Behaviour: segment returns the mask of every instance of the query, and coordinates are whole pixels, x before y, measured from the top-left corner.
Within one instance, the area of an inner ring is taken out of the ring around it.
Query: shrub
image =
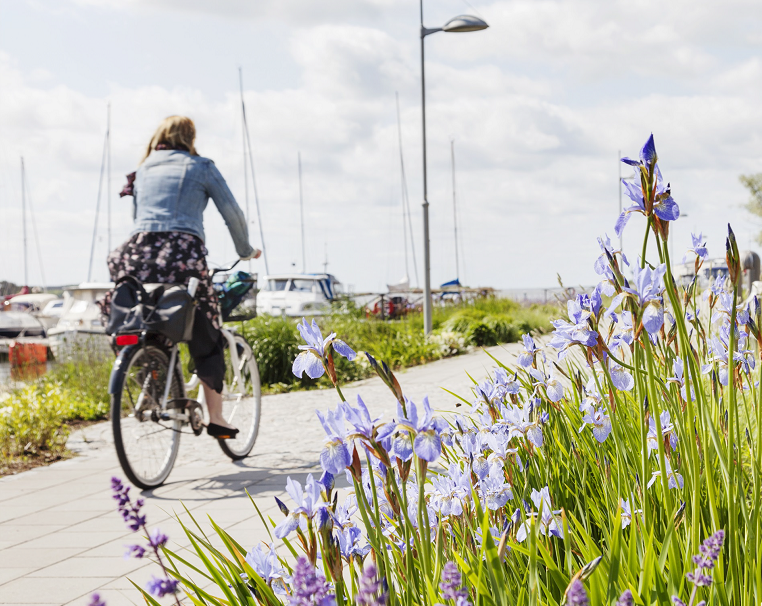
[[[68,431],[64,424],[67,406],[68,393],[58,385],[39,382],[0,396],[0,458],[7,460],[26,455],[37,455],[46,453],[57,454],[64,451]]]

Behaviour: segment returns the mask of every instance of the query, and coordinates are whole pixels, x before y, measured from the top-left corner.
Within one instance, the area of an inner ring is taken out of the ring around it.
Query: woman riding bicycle
[[[204,244],[203,213],[211,197],[225,221],[234,242],[237,253],[242,260],[257,259],[262,252],[249,245],[247,224],[244,215],[219,171],[211,160],[198,155],[194,146],[196,131],[192,119],[180,116],[170,116],[161,123],[151,139],[137,172],[128,176],[128,184],[120,195],[133,195],[134,228],[129,239],[109,255],[108,264],[111,280],[116,281],[126,275],[133,276],[143,283],[167,283],[187,285],[192,276],[199,280],[195,298],[197,305],[189,351],[203,388],[210,418],[206,433],[219,439],[234,438],[239,431],[227,423],[222,414],[222,394],[225,371],[224,340],[222,335],[219,305],[206,262],[207,249]]]

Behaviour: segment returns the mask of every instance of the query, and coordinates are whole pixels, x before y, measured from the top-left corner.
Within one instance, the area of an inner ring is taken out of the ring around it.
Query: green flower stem
[[[727,493],[728,521],[728,531],[729,573],[732,580],[731,597],[741,600],[741,581],[737,564],[740,556],[738,531],[737,527],[738,515],[736,500],[736,465],[734,451],[736,436],[736,420],[737,414],[736,405],[735,372],[735,362],[734,355],[736,348],[736,341],[735,330],[737,310],[738,284],[733,284],[733,303],[731,311],[728,356],[728,413],[729,417],[728,428],[727,461],[728,474]]]

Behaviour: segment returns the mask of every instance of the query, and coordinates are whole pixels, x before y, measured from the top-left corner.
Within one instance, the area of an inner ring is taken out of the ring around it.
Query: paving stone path
[[[158,568],[148,560],[124,559],[125,544],[135,543],[138,537],[128,531],[117,512],[108,486],[111,476],[123,476],[114,452],[109,423],[99,423],[71,435],[68,445],[80,455],[63,462],[0,479],[0,604],[85,605],[93,591],[99,592],[109,606],[144,603],[129,579],[143,587]],[[199,437],[184,436],[176,465],[166,484],[154,490],[142,492],[150,528],[157,527],[170,536],[172,549],[182,549],[189,545],[174,514],[190,524],[185,506],[201,525],[208,521],[207,514],[245,546],[252,546],[268,536],[245,491],[252,495],[265,516],[281,519],[272,497],[283,495],[287,475],[303,481],[308,473],[319,474],[318,455],[325,437],[313,411],[336,406],[336,392],[326,390],[284,394],[264,397],[259,437],[250,457],[234,464],[225,456],[213,440],[204,435]],[[479,380],[495,365],[491,357],[480,351],[414,368],[397,375],[405,393],[417,403],[427,394],[435,410],[454,411],[457,400],[440,388],[467,396],[471,382],[466,373]],[[360,393],[373,415],[391,419],[396,404],[387,387],[377,378],[349,384],[342,391],[350,402]],[[504,363],[513,363],[518,347],[514,344],[489,348],[488,352]]]

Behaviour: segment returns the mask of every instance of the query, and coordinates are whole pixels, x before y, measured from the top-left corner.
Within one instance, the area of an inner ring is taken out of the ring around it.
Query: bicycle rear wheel
[[[234,338],[239,359],[238,365],[240,377],[239,381],[232,367],[230,352],[226,350],[226,371],[225,386],[223,390],[223,416],[228,423],[239,429],[236,439],[218,440],[219,445],[225,454],[235,461],[245,458],[251,451],[257,438],[261,412],[261,391],[260,380],[257,363],[250,346],[242,336],[236,334]]]
[[[115,367],[115,375],[112,380],[111,409],[112,426],[116,451],[122,469],[132,483],[143,489],[155,488],[165,481],[174,464],[179,448],[182,422],[177,419],[167,418],[166,412],[162,411],[161,404],[168,378],[168,358],[165,352],[156,346],[129,346],[122,351]],[[176,367],[172,373],[169,400],[183,398],[182,378]]]

